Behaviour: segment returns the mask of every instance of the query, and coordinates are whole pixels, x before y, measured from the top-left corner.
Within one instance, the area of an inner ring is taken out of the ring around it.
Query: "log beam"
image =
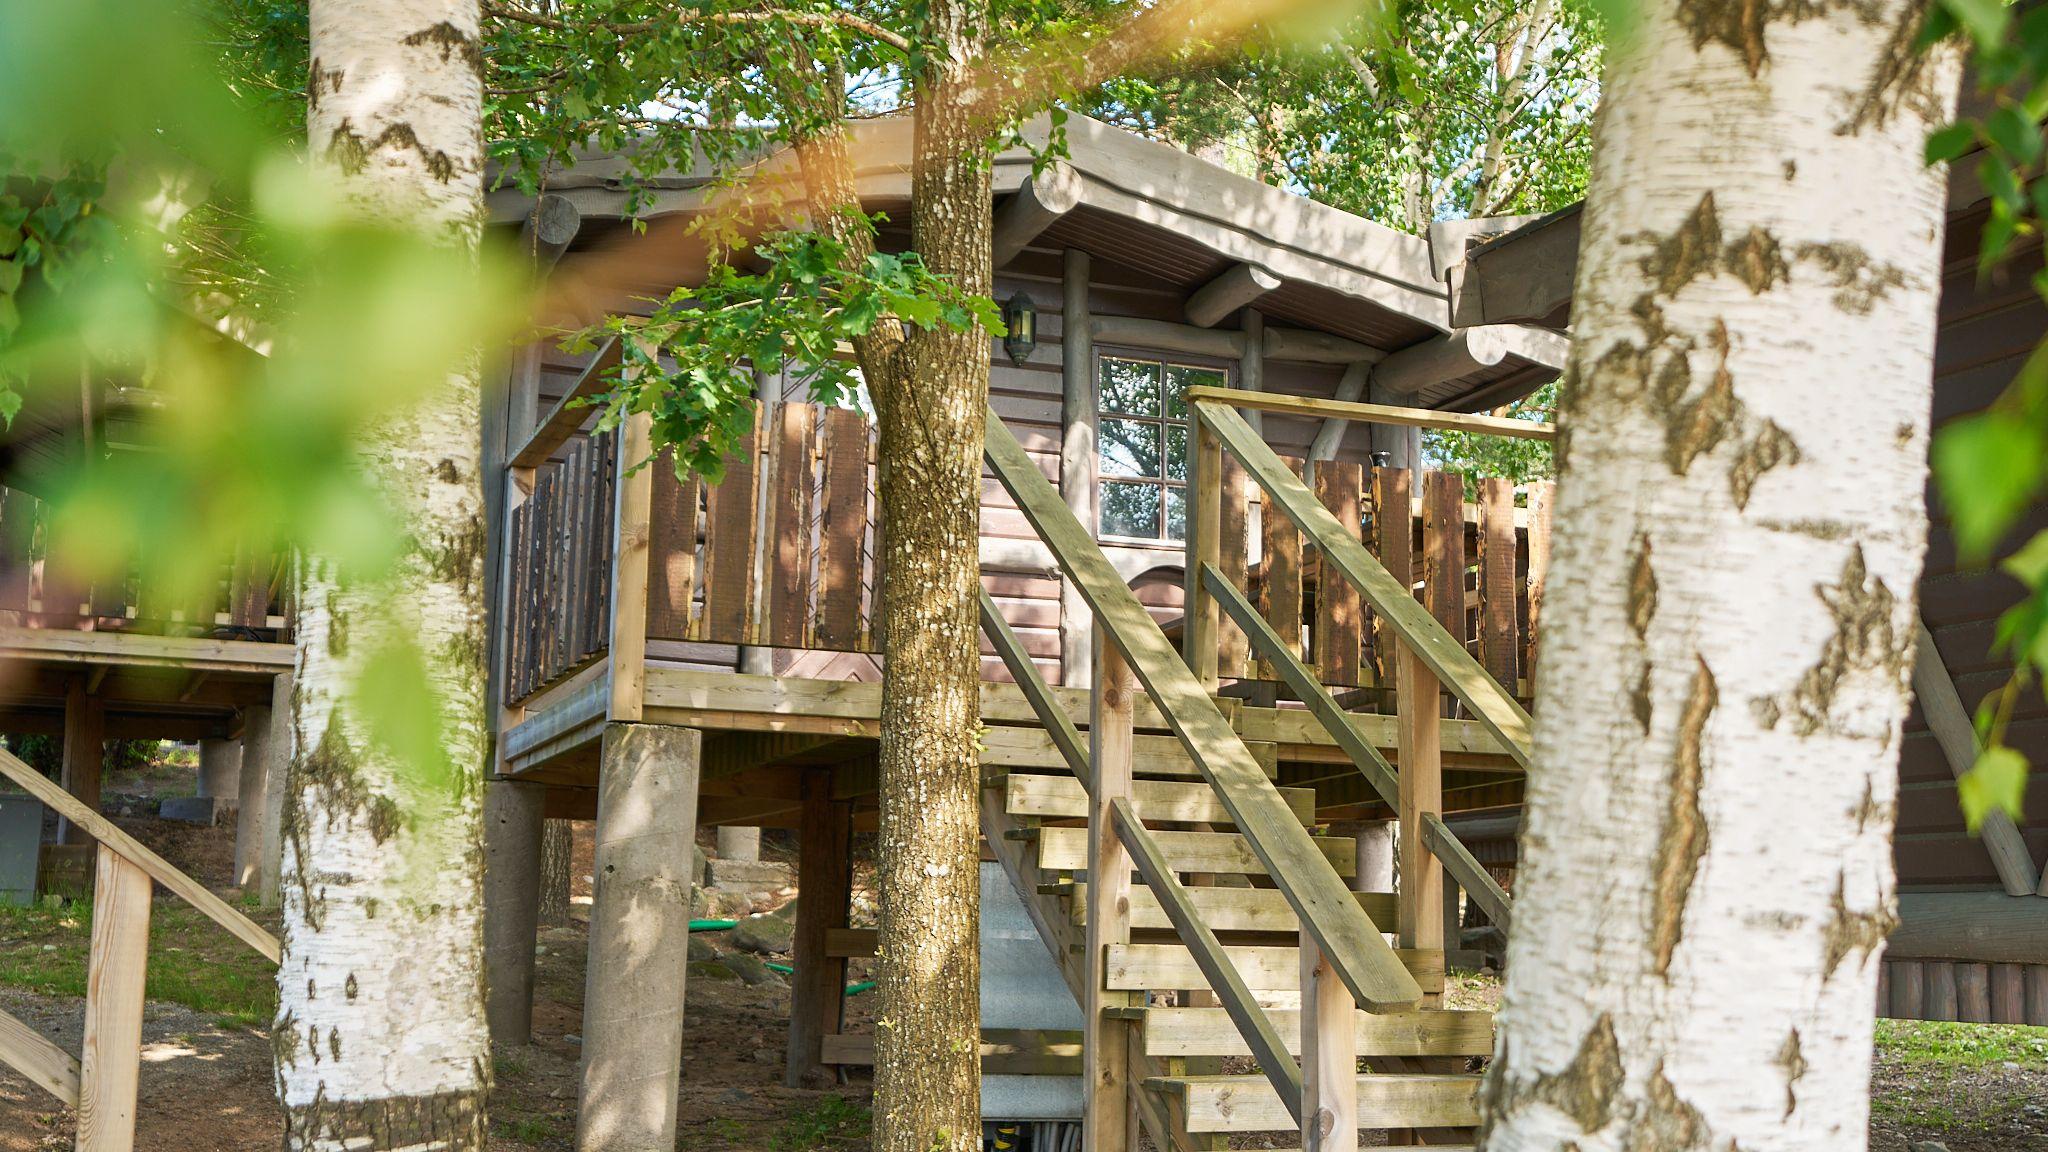
[[[1069,164],[1055,164],[1026,181],[995,215],[992,233],[992,268],[1002,268],[1056,221],[1077,206],[1081,201],[1082,178]]]
[[[1257,264],[1241,263],[1233,266],[1195,291],[1186,302],[1184,313],[1189,323],[1205,328],[1210,328],[1240,309],[1249,305],[1281,286],[1282,278]]]

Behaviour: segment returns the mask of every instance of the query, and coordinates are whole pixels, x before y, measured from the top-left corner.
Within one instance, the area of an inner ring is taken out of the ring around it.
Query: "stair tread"
[[[1360,1056],[1490,1056],[1493,1046],[1493,1016],[1487,1011],[1426,1009],[1401,1013],[1373,1013],[1354,1009],[1355,1032]],[[1141,1039],[1146,1055],[1161,1057],[1212,1056],[1250,1056],[1250,1049],[1224,1009],[1216,1007],[1147,1008],[1130,1009],[1125,1016],[1143,1022]],[[1298,1009],[1270,1009],[1267,1015],[1291,1053],[1299,1055],[1300,1013]]]
[[[1148,822],[1172,821],[1190,823],[1233,824],[1232,817],[1213,788],[1203,781],[1135,780],[1132,789],[1132,802],[1141,819]],[[1082,818],[1089,813],[1089,800],[1079,781],[1070,776],[1013,773],[1003,779],[1006,809],[1011,815],[1046,818]],[[1313,788],[1278,788],[1278,792],[1301,823],[1312,825],[1315,796]]]
[[[1421,1127],[1468,1127],[1478,1124],[1476,1099],[1481,1077],[1472,1073],[1363,1073],[1357,1077],[1359,1128],[1366,1129]],[[1271,1083],[1262,1074],[1155,1076],[1142,1081],[1146,1089],[1180,1096],[1189,1132],[1296,1130],[1296,1126]]]
[[[1246,837],[1235,832],[1154,831],[1152,837],[1174,871],[1267,875],[1266,865],[1254,854]],[[1040,829],[1038,867],[1048,870],[1082,871],[1086,869],[1089,829],[1082,827],[1045,827]],[[1309,839],[1331,865],[1337,877],[1348,878],[1354,874],[1356,863],[1354,840],[1345,837],[1316,836]]]
[[[1106,988],[1127,991],[1210,987],[1189,949],[1183,944],[1109,944],[1103,961]],[[1283,946],[1224,945],[1225,953],[1249,989],[1255,992],[1299,992],[1299,948]],[[1444,990],[1444,955],[1441,949],[1395,949],[1395,953],[1406,966],[1426,994]]]
[[[1300,923],[1284,893],[1274,888],[1247,888],[1218,886],[1185,888],[1204,922],[1215,932],[1298,932]],[[1168,929],[1172,927],[1154,892],[1140,883],[1131,891],[1131,927],[1135,929]],[[1355,893],[1363,910],[1382,931],[1398,931],[1396,895],[1391,892]],[[1085,881],[1059,881],[1039,885],[1040,893],[1070,898],[1070,917],[1075,925],[1086,925]]]

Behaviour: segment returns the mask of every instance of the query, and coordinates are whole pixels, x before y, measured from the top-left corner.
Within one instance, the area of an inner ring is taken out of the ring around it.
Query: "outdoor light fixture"
[[[1036,312],[1030,297],[1020,290],[1004,305],[1002,318],[1007,331],[1002,345],[1014,365],[1023,367],[1036,341]]]

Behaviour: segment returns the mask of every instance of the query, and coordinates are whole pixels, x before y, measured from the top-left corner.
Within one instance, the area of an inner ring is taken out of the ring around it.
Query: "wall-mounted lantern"
[[[1026,293],[1019,291],[1004,305],[1002,317],[1007,333],[1003,340],[1004,349],[1015,366],[1023,367],[1036,343],[1036,313],[1034,305]]]

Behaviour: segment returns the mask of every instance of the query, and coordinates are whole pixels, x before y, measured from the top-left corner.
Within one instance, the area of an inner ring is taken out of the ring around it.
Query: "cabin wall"
[[[1933,421],[1936,426],[1988,407],[2012,380],[2025,359],[2048,330],[2048,315],[2029,281],[2043,266],[2038,247],[1980,284],[1976,260],[1981,214],[1953,222],[1948,236],[1935,363]],[[1971,710],[2005,683],[2012,665],[1990,654],[1997,617],[2022,599],[2023,586],[2002,571],[1961,565],[1943,502],[1930,478],[1927,498],[1931,521],[1926,570],[1919,589],[1922,613],[1965,706]],[[1998,888],[1999,883],[1984,844],[1966,830],[1951,769],[1916,706],[1908,720],[1902,750],[1896,857],[1902,891]],[[2048,706],[2039,690],[2021,693],[2006,739],[2034,764],[2020,827],[2037,863],[2048,856]],[[2048,525],[2048,505],[2026,516],[2004,547],[2015,546]]]

